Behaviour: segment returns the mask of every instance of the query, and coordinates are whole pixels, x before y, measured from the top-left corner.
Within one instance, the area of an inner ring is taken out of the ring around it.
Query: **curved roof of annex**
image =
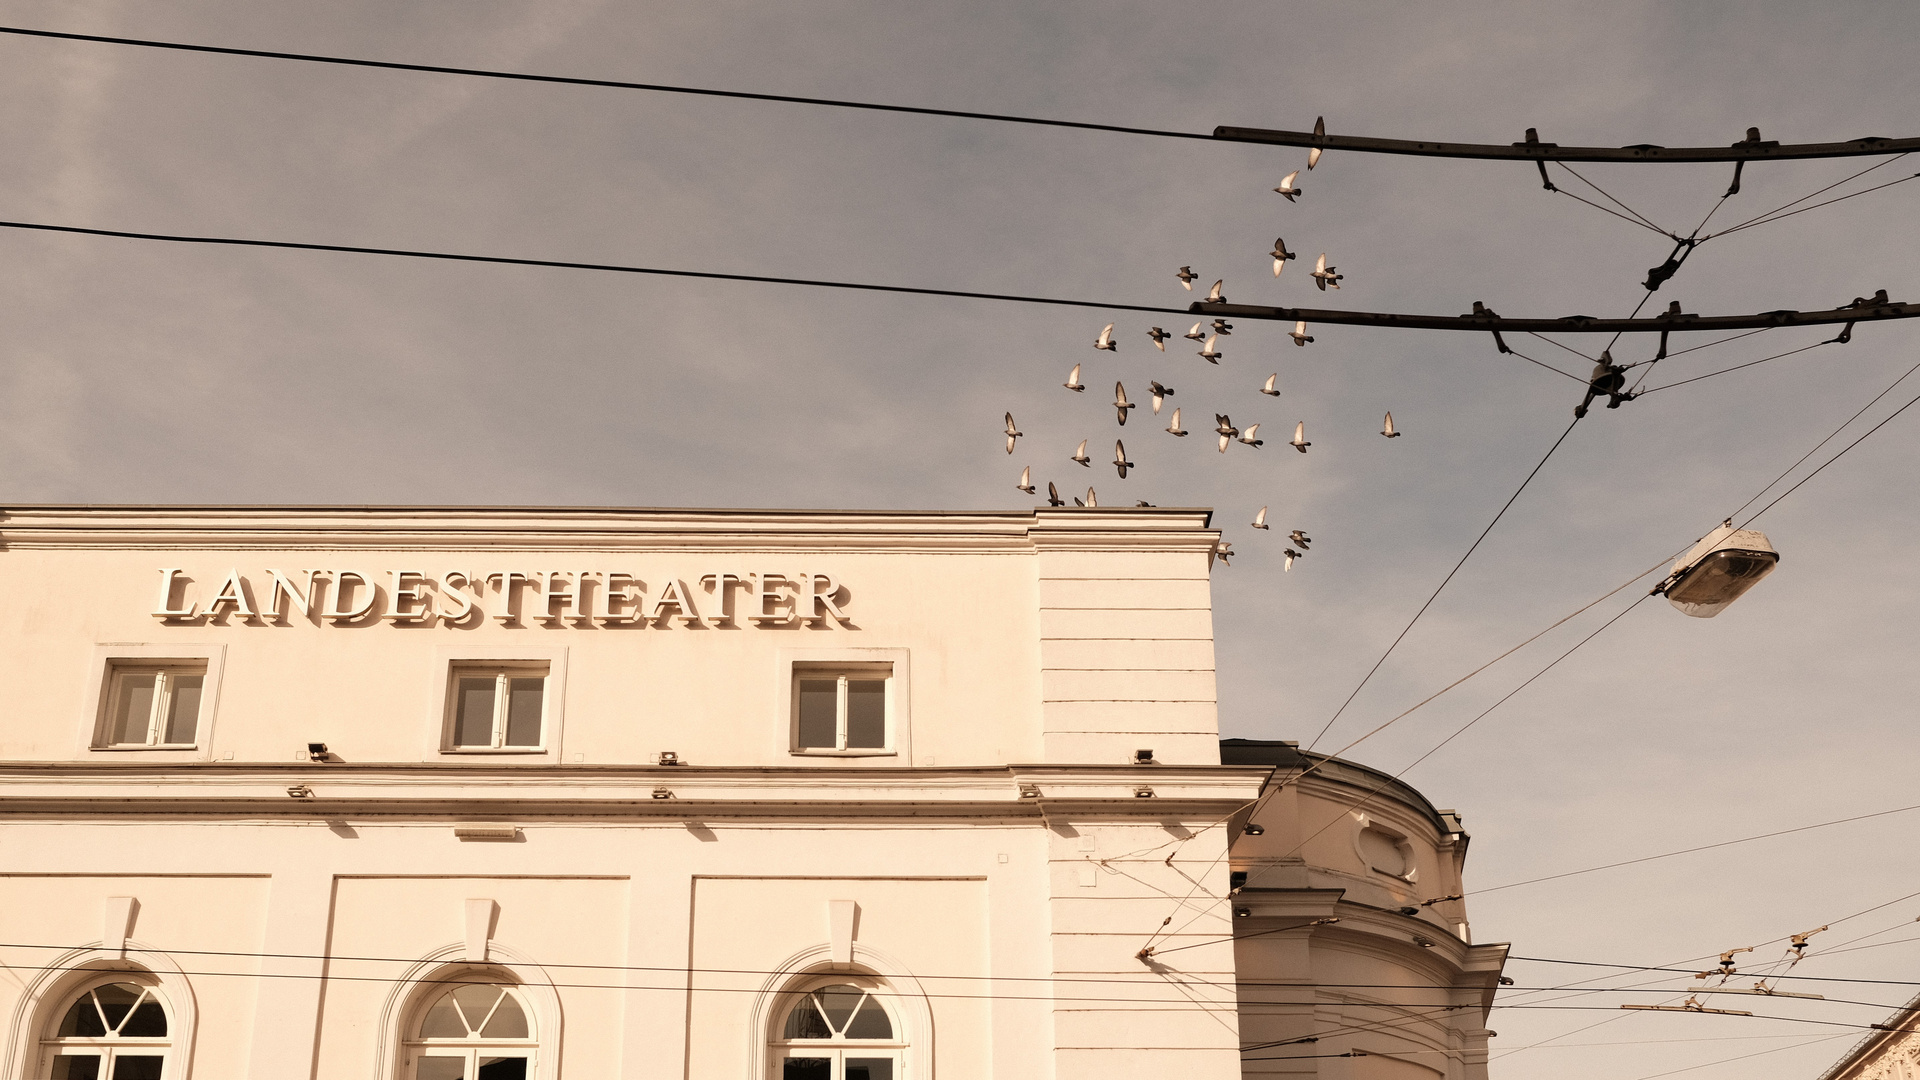
[[[1276,767],[1271,782],[1284,782],[1289,776],[1313,767],[1315,776],[1367,792],[1379,791],[1381,795],[1391,797],[1426,817],[1442,835],[1458,830],[1457,817],[1450,824],[1445,815],[1453,813],[1437,809],[1422,793],[1391,775],[1374,768],[1328,755],[1301,749],[1297,742],[1230,738],[1220,742],[1221,764],[1226,765],[1268,765]]]

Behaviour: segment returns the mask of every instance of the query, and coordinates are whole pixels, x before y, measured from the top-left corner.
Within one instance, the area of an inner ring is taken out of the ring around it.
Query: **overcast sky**
[[[1483,335],[1324,327],[1300,350],[1275,325],[1240,324],[1211,368],[1181,338],[1153,351],[1149,315],[318,254],[179,247],[0,230],[0,501],[21,502],[343,502],[983,509],[1032,505],[1013,485],[1021,466],[1103,504],[1209,505],[1241,556],[1214,579],[1224,733],[1309,741],[1570,420],[1579,383],[1496,351]],[[1231,301],[1457,314],[1478,298],[1506,315],[1626,315],[1670,242],[1542,187],[1527,165],[1329,154],[1292,205],[1270,191],[1304,151],[653,94],[518,84],[0,37],[0,218],[828,278],[1181,306],[1177,266],[1225,279]],[[915,3],[86,3],[0,2],[11,25],[1210,131],[1216,123],[1408,138],[1584,144],[1727,144],[1752,125],[1785,142],[1914,135],[1920,8],[1908,3]],[[1777,574],[1712,622],[1649,601],[1407,775],[1474,834],[1469,889],[1916,803],[1915,407],[1759,519],[1783,557]],[[1887,322],[1834,345],[1654,395],[1585,420],[1321,745],[1335,748],[1703,535],[1919,359],[1914,327]],[[1664,965],[1784,937],[1920,890],[1920,811],[1471,898],[1475,934],[1531,957]],[[1653,301],[1711,314],[1834,306],[1879,288],[1917,300],[1919,181],[1705,244]],[[1628,1080],[1786,1046],[1694,1077],[1812,1077],[1859,1033],[1807,1023],[1618,1012],[1609,993],[1563,1001],[1592,1011],[1497,1009],[1494,1075]],[[1646,590],[1628,591],[1349,753],[1397,772]],[[1799,972],[1838,977],[1920,980],[1920,896],[1834,926]],[[1727,186],[1729,167],[1592,165],[1581,172],[1665,228],[1688,232]],[[1103,393],[1114,379],[1170,383],[1192,429],[1224,410],[1268,441],[1219,456],[1205,435],[1174,441],[1143,408],[1117,433]],[[1760,164],[1713,222],[1733,225],[1874,162]],[[1867,1004],[1753,1001],[1757,1013],[1856,1023],[1880,1020],[1912,987],[1834,984],[1825,994]],[[1661,363],[1649,387],[1821,340],[1820,330],[1780,330]],[[1099,457],[1119,433],[1139,468],[1128,480],[1066,460],[1081,437]],[[1598,970],[1513,962],[1521,987],[1588,978]],[[1347,277],[1338,293],[1315,293],[1305,265],[1323,250]],[[1920,392],[1916,375],[1813,462]],[[1278,554],[1293,527],[1315,538],[1309,556],[1284,575]],[[1524,337],[1522,351],[1578,375],[1586,360]],[[1277,234],[1303,255],[1277,283],[1264,255]],[[1008,409],[1028,435],[1009,459],[998,431]],[[1314,446],[1304,457],[1283,445],[1301,419]],[[1119,353],[1087,347],[1111,317]],[[1911,176],[1909,158],[1854,184]],[[1087,395],[1059,388],[1084,360]],[[1376,433],[1390,408],[1405,437]],[[1820,951],[1881,930],[1848,954]],[[1246,527],[1267,504],[1274,531]],[[1254,392],[1275,371],[1283,397]]]

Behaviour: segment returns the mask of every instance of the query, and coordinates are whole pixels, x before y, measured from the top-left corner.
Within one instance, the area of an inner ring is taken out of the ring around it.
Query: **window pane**
[[[804,1039],[824,1039],[832,1037],[832,1033],[815,1007],[811,995],[801,999],[790,1012],[784,1031],[784,1038],[789,1040]]]
[[[529,1024],[520,1004],[510,993],[501,999],[481,1033],[485,1038],[529,1038]]]
[[[865,991],[853,986],[841,984],[827,987],[815,992],[829,1024],[835,1031],[841,1031],[846,1027],[848,1020],[865,995]]]
[[[469,1031],[477,1031],[503,992],[497,985],[485,984],[468,984],[454,988],[449,995],[459,1006],[465,1017],[465,1025]]]
[[[204,676],[197,674],[174,674],[168,678],[169,696],[163,742],[170,744],[194,744],[204,680]]]
[[[884,748],[886,744],[886,680],[849,679],[847,685],[848,696],[847,711],[847,747],[852,748]]]
[[[122,1054],[116,1056],[111,1080],[161,1080],[165,1057],[158,1055],[141,1055],[133,1056]]]
[[[465,1080],[465,1057],[421,1057],[418,1061],[415,1075],[418,1080]]]
[[[785,1059],[782,1074],[782,1080],[831,1080],[831,1059],[814,1057],[790,1057]]]
[[[541,729],[544,677],[516,677],[509,680],[508,718],[505,745],[520,747],[538,747],[541,743]]]
[[[109,984],[97,987],[93,991],[109,1029],[116,1029],[127,1016],[133,1005],[143,994],[142,988],[128,984]]]
[[[466,1038],[468,1031],[457,1010],[451,994],[442,995],[428,1011],[422,1022],[419,1034],[420,1038]]]
[[[135,1008],[132,1015],[119,1031],[122,1036],[135,1037],[159,1037],[168,1034],[166,1015],[160,1004],[150,996]]]
[[[457,710],[454,738],[454,746],[491,747],[496,679],[490,677],[460,677],[457,687]]]
[[[837,748],[837,679],[801,679],[799,688],[800,704],[798,748]]]
[[[116,677],[117,694],[109,728],[109,742],[114,745],[146,744],[155,691],[156,675],[152,673],[138,674],[128,673]]]
[[[846,1061],[845,1080],[894,1080],[894,1061],[890,1058],[848,1058]]]
[[[57,1032],[60,1037],[97,1037],[105,1035],[108,1029],[101,1020],[90,993],[80,995],[63,1018]]]
[[[891,1039],[893,1035],[890,1021],[880,1004],[869,996],[845,1031],[845,1036],[850,1039]]]
[[[100,1059],[98,1055],[61,1055],[54,1060],[52,1074],[53,1080],[99,1080]]]
[[[523,1057],[507,1057],[483,1055],[479,1057],[478,1080],[523,1080],[527,1075],[528,1060]]]

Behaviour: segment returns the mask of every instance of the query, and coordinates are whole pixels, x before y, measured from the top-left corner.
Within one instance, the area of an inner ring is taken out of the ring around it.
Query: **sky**
[[[1144,331],[1176,316],[319,254],[173,246],[0,230],[0,502],[373,503],[1016,509],[1019,468],[1104,503],[1209,506],[1240,557],[1214,572],[1222,733],[1310,742],[1569,423],[1589,361],[1537,337],[1511,343],[1561,374],[1497,352],[1485,335],[1322,326],[1298,349],[1277,325],[1240,322],[1212,367],[1178,336],[1158,353]],[[1293,204],[1271,192],[1305,151],[695,97],[508,83],[0,36],[0,219],[429,249],[1184,306],[1183,263],[1241,302],[1457,315],[1479,299],[1506,316],[1626,315],[1671,241],[1542,187],[1528,164],[1328,153]],[[5,25],[983,111],[1205,133],[1219,124],[1456,141],[1712,145],[1760,132],[1787,142],[1911,135],[1920,7],[1898,3],[1252,3],[766,2],[0,3]],[[1405,778],[1466,820],[1474,935],[1530,958],[1676,966],[1830,923],[1795,974],[1920,981],[1920,810],[1510,889],[1535,877],[1916,804],[1914,537],[1920,406],[1891,422],[1756,521],[1783,555],[1777,572],[1716,620],[1694,620],[1651,598],[1465,731],[1460,728],[1647,591],[1643,580],[1347,752],[1370,765]],[[1321,742],[1335,751],[1472,669],[1676,554],[1740,507],[1920,359],[1913,325],[1860,326],[1853,339],[1657,393],[1582,421]],[[1619,1012],[1611,992],[1493,1013],[1495,1078],[1813,1077],[1860,1031],[1795,1021]],[[1704,244],[1649,304],[1714,314],[1834,307],[1878,289],[1917,298],[1919,182],[1815,210]],[[1595,165],[1580,173],[1664,228],[1686,234],[1727,188],[1727,165]],[[1884,159],[1756,164],[1710,224],[1742,222]],[[1823,983],[1829,1002],[1761,1000],[1764,1015],[1851,1025],[1880,1020],[1915,987]],[[1649,388],[1821,341],[1820,329],[1776,330],[1660,363]],[[1144,406],[1116,430],[1104,387],[1170,384],[1194,438],[1173,440]],[[1919,375],[1898,385],[1787,484],[1920,392]],[[1066,460],[1081,437],[1099,462],[1118,435],[1139,467],[1127,480]],[[1566,984],[1604,970],[1514,960],[1520,987]],[[1218,410],[1267,442],[1218,455],[1204,432]],[[1307,266],[1322,250],[1346,277],[1337,293],[1313,290]],[[1278,281],[1265,254],[1277,234],[1302,255]],[[1289,573],[1279,555],[1294,527],[1314,543]],[[1914,174],[1909,157],[1833,193]],[[999,428],[1008,410],[1027,434],[1009,458]],[[1303,456],[1283,445],[1301,420],[1314,446]],[[1644,361],[1651,343],[1633,338],[1614,357]],[[1111,319],[1120,351],[1088,348]],[[1077,361],[1090,391],[1060,388]],[[1404,437],[1378,435],[1390,409]]]

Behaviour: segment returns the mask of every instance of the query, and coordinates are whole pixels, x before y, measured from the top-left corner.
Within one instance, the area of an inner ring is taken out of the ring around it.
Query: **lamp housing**
[[[1729,521],[1712,531],[1675,563],[1667,579],[1654,591],[1665,594],[1670,604],[1688,616],[1712,619],[1770,573],[1780,558],[1764,534],[1754,530],[1734,529]]]

